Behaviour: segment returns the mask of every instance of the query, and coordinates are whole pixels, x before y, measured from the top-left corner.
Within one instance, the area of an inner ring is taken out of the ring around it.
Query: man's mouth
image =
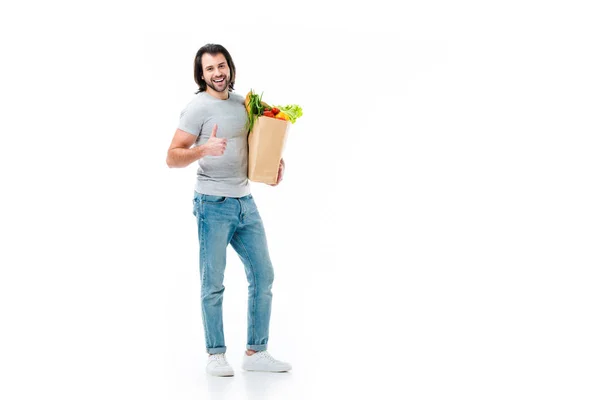
[[[215,79],[212,81],[216,83],[220,83],[224,82],[225,78],[224,77],[220,79]]]

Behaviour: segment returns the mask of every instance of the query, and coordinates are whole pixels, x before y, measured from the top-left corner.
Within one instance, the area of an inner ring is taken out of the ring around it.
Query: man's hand
[[[279,165],[277,180],[275,184],[268,184],[271,186],[277,186],[281,181],[282,180],[285,169],[285,163],[283,159],[281,159]]]
[[[216,123],[212,131],[211,135],[208,141],[203,145],[204,149],[204,155],[219,156],[223,155],[227,145],[227,139],[223,138],[216,138],[217,128]]]

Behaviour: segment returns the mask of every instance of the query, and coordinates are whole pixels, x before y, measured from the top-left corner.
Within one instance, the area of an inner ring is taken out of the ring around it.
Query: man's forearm
[[[204,149],[202,145],[194,147],[188,149],[182,148],[175,148],[169,149],[167,157],[167,165],[171,168],[181,168],[186,167],[190,164],[198,160],[204,156]]]

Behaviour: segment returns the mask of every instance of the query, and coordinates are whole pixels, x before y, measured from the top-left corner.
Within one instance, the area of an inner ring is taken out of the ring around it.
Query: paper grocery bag
[[[270,184],[275,184],[277,180],[278,169],[287,137],[288,129],[291,124],[289,121],[269,117],[259,116],[255,122],[253,128],[248,137],[248,146],[249,150],[248,165],[248,178],[252,181]]]

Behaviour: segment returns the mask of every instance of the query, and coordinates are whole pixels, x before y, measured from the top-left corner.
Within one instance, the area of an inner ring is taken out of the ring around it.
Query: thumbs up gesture
[[[219,156],[223,155],[227,145],[227,139],[223,138],[218,138],[216,137],[218,127],[215,123],[211,135],[208,141],[203,145],[205,153],[205,155],[215,156]]]

